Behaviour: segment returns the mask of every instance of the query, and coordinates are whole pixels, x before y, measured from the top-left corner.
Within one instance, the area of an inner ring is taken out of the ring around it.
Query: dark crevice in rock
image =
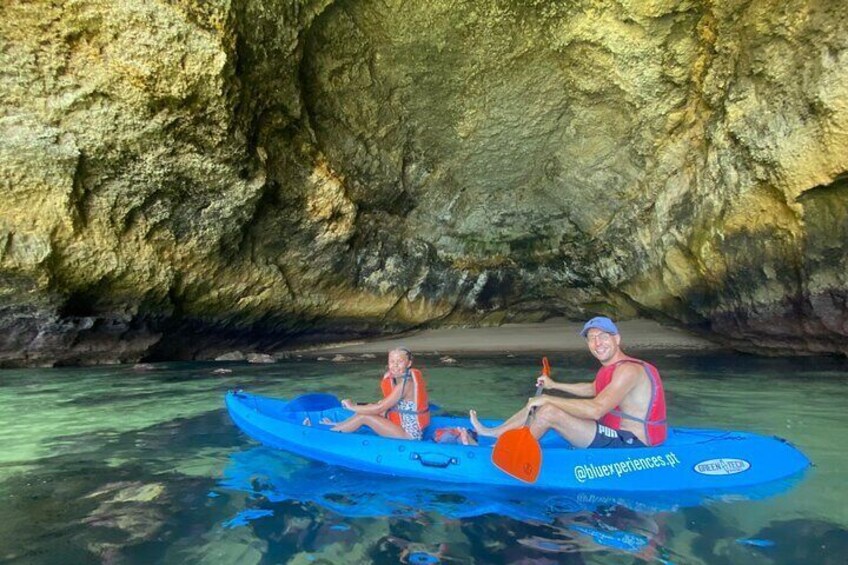
[[[86,192],[85,180],[87,175],[86,168],[86,157],[84,153],[80,153],[77,160],[72,181],[72,189],[70,199],[70,208],[69,212],[73,222],[74,231],[82,231],[88,224],[88,220],[84,203],[86,198]]]
[[[834,197],[848,200],[848,171],[843,171],[841,174],[835,175],[832,181],[825,185],[819,185],[804,191],[797,199],[800,204],[806,204],[812,199],[823,197]]]
[[[66,297],[63,303],[57,311],[57,315],[62,319],[69,318],[96,317],[98,314],[96,306],[97,294],[97,289],[88,289],[85,291],[75,292]]]
[[[284,319],[269,315],[268,319],[248,326],[237,326],[215,325],[206,320],[184,318],[178,323],[170,321],[160,341],[149,350],[143,360],[149,362],[172,360],[211,359],[221,354],[236,350],[254,352],[276,351],[325,343],[370,338],[392,331],[399,331],[403,328],[387,325],[375,326],[373,321],[336,319],[332,321],[291,317]]]

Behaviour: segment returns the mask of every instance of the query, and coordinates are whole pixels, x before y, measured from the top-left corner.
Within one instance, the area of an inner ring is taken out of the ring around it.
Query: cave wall
[[[808,1],[407,2],[399,0],[25,1],[11,0],[0,6],[0,174],[4,196],[0,226],[0,364],[103,363],[153,357],[205,357],[231,347],[273,348],[296,342],[339,339],[424,325],[490,323],[602,312],[621,317],[644,315],[683,325],[745,350],[769,353],[846,353],[846,234],[848,222],[848,6],[838,1]]]

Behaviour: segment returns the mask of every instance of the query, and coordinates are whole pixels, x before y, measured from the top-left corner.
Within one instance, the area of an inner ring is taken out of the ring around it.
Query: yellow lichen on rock
[[[321,227],[317,240],[317,244],[325,244],[333,242],[345,241],[352,236],[356,217],[356,206],[347,196],[344,186],[344,179],[333,172],[325,159],[321,157],[317,161],[309,178],[310,185],[307,195],[306,213],[309,220]]]
[[[721,223],[721,232],[728,238],[738,232],[759,233],[780,230],[797,236],[801,231],[797,216],[790,204],[779,198],[780,193],[772,188],[762,186],[742,194],[733,202]]]

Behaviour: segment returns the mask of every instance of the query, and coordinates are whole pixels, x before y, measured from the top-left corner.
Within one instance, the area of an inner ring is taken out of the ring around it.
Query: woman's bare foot
[[[477,417],[476,411],[472,409],[469,412],[470,423],[479,436],[495,437],[496,435],[491,429],[481,424]]]
[[[326,417],[325,417],[320,420],[320,424],[329,426],[333,426],[338,422],[333,421]]]
[[[311,420],[309,417],[305,417],[303,421],[302,420],[302,425],[307,426],[311,426]]]
[[[477,441],[473,437],[466,428],[459,428],[459,433],[460,441],[462,445],[477,445]]]

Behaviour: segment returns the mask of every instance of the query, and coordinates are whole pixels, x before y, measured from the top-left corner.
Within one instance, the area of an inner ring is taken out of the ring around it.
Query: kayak
[[[739,431],[693,428],[670,428],[666,442],[658,447],[615,449],[576,449],[555,432],[549,432],[539,440],[542,453],[541,473],[533,484],[524,483],[499,469],[490,461],[495,439],[481,437],[478,446],[434,442],[436,430],[471,426],[467,418],[434,415],[421,441],[381,438],[366,428],[354,433],[333,432],[322,420],[340,421],[352,415],[333,395],[319,393],[302,395],[288,401],[239,391],[228,391],[224,400],[231,419],[247,435],[265,445],[325,463],[371,473],[440,482],[564,491],[595,491],[637,493],[693,492],[742,493],[747,489],[793,478],[803,473],[812,464],[803,453],[783,438]],[[482,420],[485,426],[497,425],[497,420]]]

